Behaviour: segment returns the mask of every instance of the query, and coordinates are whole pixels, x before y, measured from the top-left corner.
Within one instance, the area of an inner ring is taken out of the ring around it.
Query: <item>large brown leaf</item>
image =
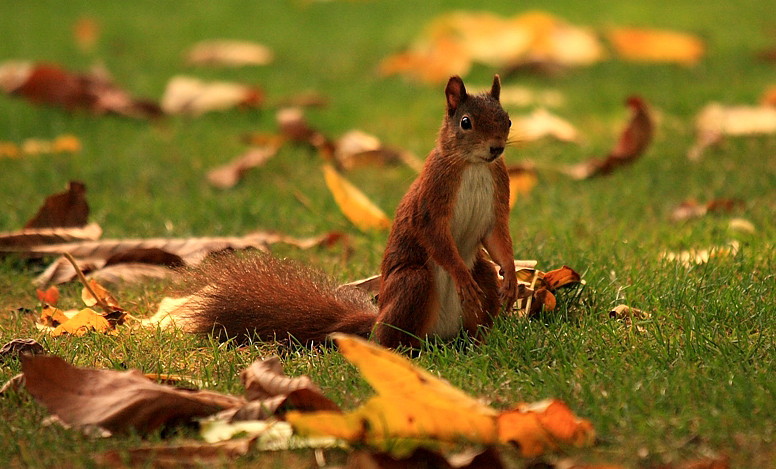
[[[99,427],[114,433],[135,430],[142,433],[151,431],[161,426],[213,414],[224,409],[242,405],[244,400],[236,397],[205,391],[185,391],[153,383],[147,379],[138,370],[122,371],[91,369],[73,367],[60,358],[52,356],[22,356],[22,367],[26,387],[31,395],[66,424],[82,428]]]
[[[144,100],[137,100],[112,82],[104,71],[81,74],[71,72],[57,65],[52,64],[21,62],[6,62],[0,66],[0,85],[5,92],[22,97],[33,103],[57,106],[71,111],[80,109],[84,109],[96,114],[113,113],[136,118],[145,118],[158,116],[162,113],[157,104]]]
[[[641,97],[631,96],[625,101],[631,112],[631,116],[629,122],[623,131],[614,149],[604,158],[594,158],[576,165],[566,168],[565,172],[575,179],[586,179],[596,176],[607,175],[620,167],[631,164],[639,158],[651,143],[654,131],[654,125],[645,101]]]

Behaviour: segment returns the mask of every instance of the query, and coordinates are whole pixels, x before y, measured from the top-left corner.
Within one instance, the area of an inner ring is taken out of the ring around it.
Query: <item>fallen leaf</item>
[[[184,76],[175,76],[168,83],[161,101],[161,107],[166,114],[182,114],[196,116],[213,111],[223,111],[237,106],[250,107],[256,107],[261,105],[264,99],[263,92],[256,87],[230,82],[220,81],[206,82],[196,78]]]
[[[84,304],[90,308],[96,305],[105,305],[110,309],[105,313],[115,311],[124,311],[115,298],[106,288],[101,285],[94,279],[90,279],[88,282],[89,289],[85,285],[82,290],[81,297]],[[97,297],[93,296],[92,293],[93,292]]]
[[[271,231],[259,231],[239,237],[169,238],[128,239],[121,240],[113,239],[55,244],[4,248],[0,241],[0,252],[23,254],[28,257],[42,257],[53,254],[68,253],[74,257],[83,271],[88,272],[88,276],[98,277],[103,274],[111,282],[123,279],[160,278],[175,273],[170,267],[192,266],[197,264],[210,254],[225,250],[237,250],[256,249],[266,252],[271,244],[282,243],[304,249],[309,249],[318,246],[331,246],[340,240],[347,245],[347,237],[337,231],[314,237],[298,238]],[[35,285],[59,284],[73,280],[77,274],[66,258],[59,258],[34,280]],[[145,268],[140,264],[148,264]]]
[[[651,314],[630,306],[621,304],[614,307],[609,313],[610,318],[621,320],[627,324],[631,324],[632,320],[646,320],[651,318]]]
[[[24,229],[39,228],[49,228],[82,227],[88,224],[89,207],[85,196],[86,188],[83,183],[76,181],[70,181],[67,190],[47,197],[42,207],[40,207],[36,215],[25,224]]]
[[[41,303],[44,303],[52,306],[56,306],[59,299],[59,290],[56,286],[52,286],[44,290],[40,289],[36,289],[36,293],[38,298]]]
[[[544,68],[586,66],[600,61],[605,58],[605,52],[596,34],[588,28],[573,25],[561,19],[542,11],[532,11],[517,16],[512,19],[514,26],[528,31],[532,39],[531,43],[525,54],[516,61],[511,63],[512,68],[518,68],[528,65],[539,65]]]
[[[220,189],[227,189],[235,186],[250,169],[262,166],[270,159],[276,155],[279,148],[278,146],[265,146],[250,148],[246,153],[226,164],[213,169],[208,172],[207,177],[210,184]]]
[[[194,65],[201,65],[235,67],[255,65],[266,65],[272,62],[274,58],[273,52],[266,46],[257,43],[246,41],[224,40],[211,40],[200,42],[194,45],[187,55],[187,63]]]
[[[519,196],[529,194],[538,183],[538,178],[535,169],[529,165],[514,165],[509,167],[508,166],[509,186],[510,190],[509,195],[509,204],[510,208],[514,206],[514,204]]]
[[[545,109],[541,108],[534,111],[529,115],[525,116],[515,116],[512,120],[513,124],[510,130],[509,142],[527,142],[539,140],[546,137],[552,137],[560,141],[567,142],[578,142],[579,138],[579,134],[576,128],[566,120],[552,114]]]
[[[751,221],[741,218],[732,218],[729,223],[729,228],[734,231],[751,234],[754,234],[756,231],[755,225]]]
[[[64,228],[57,227],[53,228],[39,228],[25,229],[9,232],[0,232],[0,252],[5,253],[15,252],[20,253],[29,248],[35,246],[54,244],[62,244],[81,241],[94,241],[100,238],[102,234],[102,229],[95,223],[91,223],[83,226]]]
[[[229,421],[248,420],[262,420],[274,415],[282,414],[286,409],[296,409],[302,411],[314,411],[318,410],[333,411],[339,411],[339,407],[332,401],[323,395],[322,391],[306,376],[291,378],[284,374],[280,360],[276,357],[271,357],[267,359],[254,361],[250,366],[241,372],[241,379],[246,390],[245,397],[249,402],[228,415]]]
[[[566,173],[576,180],[588,179],[595,176],[608,175],[617,168],[631,164],[639,158],[651,143],[654,131],[654,124],[644,100],[636,96],[632,96],[627,99],[626,103],[631,113],[630,120],[621,134],[615,148],[604,158],[593,158],[589,160],[565,169]]]
[[[762,106],[776,107],[776,84],[768,88],[764,93],[762,98],[760,102]]]
[[[686,267],[690,267],[694,265],[704,264],[713,259],[726,258],[735,256],[739,252],[740,245],[738,241],[731,241],[727,246],[716,246],[704,249],[691,249],[679,252],[664,252],[660,254],[660,258],[669,261],[677,262]]]
[[[696,142],[688,152],[688,159],[695,161],[699,160],[706,149],[721,142],[725,136],[744,136],[763,135],[776,133],[776,108],[767,106],[724,106],[717,103],[713,103],[704,107],[697,116],[695,124],[696,130]]]
[[[104,316],[97,313],[89,308],[85,308],[73,317],[61,323],[50,333],[51,337],[58,337],[67,334],[75,336],[82,336],[90,332],[95,332],[115,335],[117,332],[114,326]]]
[[[78,19],[73,26],[73,36],[78,47],[82,52],[89,52],[93,51],[100,37],[101,29],[100,25],[95,18],[83,16]]]
[[[501,104],[506,108],[510,106],[524,107],[535,106],[542,108],[549,107],[554,108],[559,107],[565,104],[565,97],[560,91],[552,89],[546,90],[535,90],[527,87],[514,85],[502,86],[500,100]]]
[[[12,390],[18,393],[24,386],[24,377],[23,372],[15,375],[10,379],[4,383],[0,389],[0,397],[5,396],[8,392]]]
[[[410,50],[392,55],[384,59],[380,64],[379,71],[381,75],[388,76],[400,74],[414,79],[429,83],[440,83],[454,75],[466,76],[471,68],[471,60],[463,47],[458,42],[447,37],[439,37],[421,41],[412,46]]]
[[[115,433],[133,430],[143,433],[149,432],[161,426],[213,414],[221,410],[244,404],[243,399],[206,391],[185,391],[153,383],[136,370],[124,371],[104,370],[73,367],[60,358],[52,356],[22,356],[22,367],[26,388],[34,398],[65,423],[78,428],[99,427]]]
[[[0,362],[4,361],[10,358],[17,358],[23,354],[28,354],[33,355],[46,353],[46,352],[43,346],[33,339],[14,339],[4,344],[0,350]]]
[[[384,147],[378,138],[359,130],[351,130],[338,139],[335,144],[334,156],[341,167],[347,170],[351,170],[363,166],[381,166],[387,164],[394,163],[400,160],[399,152]]]
[[[715,199],[703,204],[693,199],[689,199],[684,201],[679,205],[673,209],[670,217],[671,221],[678,222],[702,217],[709,213],[725,213],[730,212],[739,206],[743,205],[741,201],[730,199]]]
[[[157,104],[150,101],[135,99],[128,93],[114,84],[104,73],[77,74],[66,70],[57,65],[10,61],[0,65],[0,88],[8,94],[20,96],[35,104],[42,104],[60,107],[70,111],[84,109],[96,114],[112,113],[135,118],[147,118],[159,116],[161,112]]]
[[[667,62],[690,66],[696,65],[705,54],[705,46],[702,40],[695,36],[685,33],[665,30],[644,28],[611,28],[607,34],[609,40],[620,57],[626,60],[641,62]]]
[[[552,400],[530,405],[522,404],[511,410],[500,413],[425,371],[412,365],[409,360],[366,340],[342,334],[334,334],[339,351],[358,368],[365,380],[370,383],[377,393],[359,408],[344,414],[333,412],[287,412],[286,419],[299,435],[327,435],[341,438],[353,443],[363,443],[404,456],[418,446],[421,440],[452,441],[466,440],[486,445],[514,442],[524,456],[534,456],[563,445],[584,446],[592,443],[593,431],[589,422],[576,418],[563,403]],[[406,440],[407,446],[399,447],[398,440]]]
[[[586,284],[577,272],[567,266],[546,272],[535,269],[535,265],[516,265],[517,286],[518,292],[515,307],[520,317],[529,317],[537,315],[543,310],[552,311],[556,305],[556,299],[553,292],[560,288]]]
[[[41,311],[41,315],[38,322],[43,325],[49,327],[53,328],[67,321],[72,317],[65,314],[65,312],[60,309],[50,305],[44,305]]]
[[[364,231],[374,229],[386,229],[390,227],[390,220],[381,209],[370,200],[358,189],[354,186],[341,175],[330,164],[323,164],[323,170],[326,183],[341,211],[355,226]]]

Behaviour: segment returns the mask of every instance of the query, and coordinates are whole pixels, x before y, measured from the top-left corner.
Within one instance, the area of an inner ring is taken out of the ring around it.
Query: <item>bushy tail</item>
[[[343,332],[367,337],[374,326],[377,310],[367,293],[356,288],[339,287],[323,273],[293,261],[279,259],[267,254],[254,252],[250,253],[227,253],[218,255],[183,273],[179,293],[190,295],[186,303],[173,313],[187,331],[198,333],[213,333],[223,340],[231,338],[241,341],[251,338],[262,340],[290,340],[305,344],[322,343],[331,332]]]

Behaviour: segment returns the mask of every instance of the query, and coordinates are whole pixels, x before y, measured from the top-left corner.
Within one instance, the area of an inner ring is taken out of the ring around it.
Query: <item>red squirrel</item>
[[[280,260],[262,254],[241,256],[230,254],[216,258],[188,274],[188,289],[194,292],[179,314],[186,319],[184,327],[191,332],[215,332],[222,337],[242,339],[252,336],[264,340],[291,338],[303,344],[320,343],[332,332],[344,332],[372,338],[384,346],[394,348],[402,345],[417,347],[428,335],[450,340],[463,331],[479,339],[502,308],[510,309],[516,299],[516,283],[512,244],[508,222],[509,181],[503,155],[511,123],[499,100],[501,85],[497,74],[488,93],[469,95],[460,76],[450,77],[446,87],[446,114],[434,148],[429,155],[420,174],[398,205],[382,262],[378,308],[374,307],[366,293],[352,288],[338,288],[322,274],[293,262]],[[499,280],[496,270],[482,248],[499,267],[503,279]]]

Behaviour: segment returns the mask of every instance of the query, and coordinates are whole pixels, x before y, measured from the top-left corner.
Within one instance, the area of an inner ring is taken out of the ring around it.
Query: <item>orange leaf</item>
[[[101,285],[95,279],[89,279],[89,286],[99,298],[95,298],[88,289],[84,287],[81,294],[82,300],[87,307],[91,307],[100,303],[104,304],[110,307],[115,311],[123,311],[123,308],[118,303],[111,293]]]
[[[72,318],[62,323],[51,332],[51,337],[57,337],[66,334],[70,334],[76,336],[82,336],[91,331],[106,333],[111,334],[116,334],[116,331],[107,319],[89,308],[85,308]]]
[[[325,180],[328,187],[332,193],[336,202],[345,216],[356,226],[361,230],[380,229],[387,229],[390,225],[390,221],[383,211],[370,200],[359,189],[354,186],[334,169],[330,164],[324,164],[323,169]]]
[[[642,28],[612,28],[608,33],[608,38],[619,55],[626,60],[642,62],[670,62],[690,66],[697,64],[705,52],[705,46],[702,40],[692,35],[679,32],[663,30]]]
[[[40,302],[53,306],[56,306],[59,298],[59,291],[56,286],[52,286],[45,290],[36,289],[37,296]]]

